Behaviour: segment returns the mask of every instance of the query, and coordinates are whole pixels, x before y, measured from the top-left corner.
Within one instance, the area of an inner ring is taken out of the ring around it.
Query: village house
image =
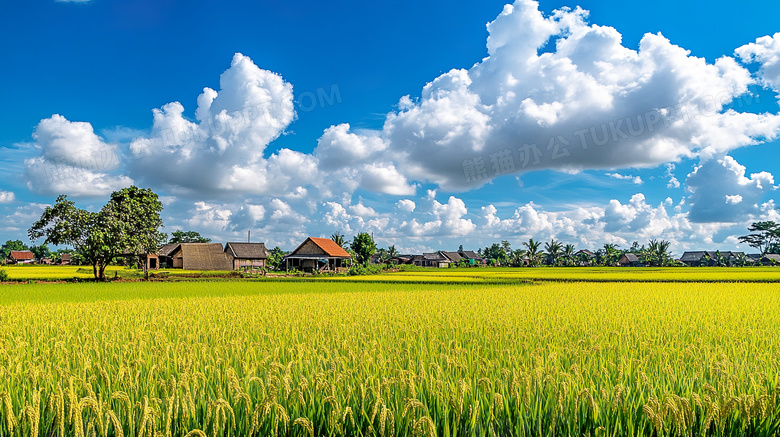
[[[222,243],[180,243],[170,252],[171,264],[169,267],[176,268],[180,268],[184,270],[233,270],[233,261],[231,257],[223,251]]]
[[[625,253],[620,256],[618,263],[620,266],[627,267],[639,267],[643,266],[639,259],[637,255],[633,253]]]
[[[477,253],[473,251],[467,250],[459,250],[458,253],[464,261],[471,265],[480,264],[482,263],[482,257]]]
[[[35,260],[34,254],[28,250],[21,251],[11,251],[9,255],[9,264],[29,264],[34,262]]]
[[[424,253],[421,255],[414,255],[411,260],[412,264],[423,267],[448,267],[451,261],[443,256],[440,252],[435,252],[433,253]]]
[[[347,251],[330,239],[326,238],[322,238],[308,237],[305,241],[283,259],[283,264],[287,270],[294,268],[303,271],[335,271],[347,267],[347,261],[352,258]]]
[[[173,244],[166,244],[161,247],[157,252],[159,263],[160,268],[173,268],[173,258],[172,256],[174,251],[179,248],[180,244],[178,242]]]
[[[70,265],[72,262],[71,254],[67,253],[62,253],[60,257],[60,264],[63,265]]]
[[[738,258],[744,254],[742,252],[720,251],[690,251],[684,252],[680,259],[681,262],[691,267],[710,266],[718,266],[719,264],[718,259],[719,255],[724,258],[726,266],[732,266],[736,264]]]
[[[224,251],[233,261],[233,270],[248,269],[258,269],[265,268],[267,259],[270,254],[264,243],[254,243],[232,242],[227,242]]]

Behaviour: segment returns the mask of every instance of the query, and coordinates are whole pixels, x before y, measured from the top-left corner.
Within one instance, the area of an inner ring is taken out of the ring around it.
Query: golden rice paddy
[[[622,282],[464,283],[404,281],[398,283],[346,281],[265,281],[81,284],[37,284],[0,287],[0,435],[91,436],[305,436],[338,435],[380,436],[671,435],[777,435],[780,429],[780,298],[777,285],[769,283]]]

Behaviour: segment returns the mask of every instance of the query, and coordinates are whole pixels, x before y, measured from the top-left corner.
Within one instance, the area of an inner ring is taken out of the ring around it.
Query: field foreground
[[[303,282],[223,282],[18,285],[0,288],[0,435],[122,435],[126,436],[369,435],[777,435],[780,425],[780,301],[776,284],[692,283],[647,283],[433,284],[307,281]]]

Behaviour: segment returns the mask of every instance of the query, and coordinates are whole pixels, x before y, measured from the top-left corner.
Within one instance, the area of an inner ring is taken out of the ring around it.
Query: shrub
[[[10,279],[8,274],[4,269],[0,269],[0,282],[8,282]]]

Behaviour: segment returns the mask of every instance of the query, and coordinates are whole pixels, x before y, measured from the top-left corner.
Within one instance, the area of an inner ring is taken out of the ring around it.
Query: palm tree
[[[613,266],[617,264],[619,260],[620,255],[620,251],[616,248],[620,247],[616,244],[606,243],[603,248],[599,250],[600,264],[607,266]]]
[[[539,252],[539,247],[541,246],[541,242],[537,242],[530,238],[528,242],[521,243],[527,248],[527,254],[529,261],[529,265],[536,266],[540,264],[540,259],[541,255]]]
[[[658,266],[664,266],[669,265],[671,261],[671,257],[668,251],[671,242],[664,240],[659,241],[654,239],[650,241],[650,242],[645,252],[647,253],[647,260],[651,265]]]
[[[513,251],[512,250],[511,259],[511,264],[516,267],[519,267],[523,265],[525,256],[526,256],[526,251],[522,249],[517,249]]]
[[[547,254],[547,263],[551,265],[557,265],[559,257],[561,253],[562,246],[559,242],[552,238],[550,242],[545,244],[545,250]]]
[[[397,250],[394,245],[392,245],[387,249],[387,253],[390,258],[394,258],[399,255],[398,254]]]
[[[338,231],[334,232],[330,237],[332,241],[333,241],[341,247],[343,248],[345,244],[345,239],[343,234],[342,234]]]
[[[575,247],[571,244],[566,244],[564,248],[563,249],[563,256],[565,263],[566,266],[570,266],[574,265],[574,252],[576,251]]]

